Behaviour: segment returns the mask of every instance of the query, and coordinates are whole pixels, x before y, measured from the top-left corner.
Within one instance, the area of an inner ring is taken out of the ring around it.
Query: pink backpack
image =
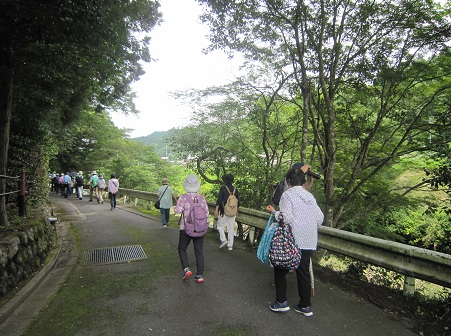
[[[185,220],[185,230],[186,234],[192,237],[201,237],[205,235],[208,230],[208,214],[201,205],[205,198],[201,195],[197,195],[190,199],[190,196],[185,195],[186,200],[190,203],[190,211],[188,216],[184,216]]]

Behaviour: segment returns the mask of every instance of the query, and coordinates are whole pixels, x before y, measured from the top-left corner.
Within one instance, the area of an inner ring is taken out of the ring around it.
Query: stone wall
[[[19,286],[23,280],[30,278],[44,263],[51,250],[56,246],[57,240],[55,227],[46,220],[42,220],[32,226],[15,228],[10,227],[4,231],[0,231],[0,298],[10,291]]]

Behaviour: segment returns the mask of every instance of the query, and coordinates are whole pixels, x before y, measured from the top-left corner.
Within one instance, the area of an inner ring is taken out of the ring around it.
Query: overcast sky
[[[190,109],[169,96],[170,92],[194,88],[201,89],[215,85],[221,85],[232,81],[238,72],[238,67],[221,52],[204,55],[201,50],[209,44],[205,36],[209,29],[199,23],[198,17],[201,12],[200,8],[194,0],[161,0],[161,8],[164,22],[151,32],[150,54],[157,62],[143,64],[146,74],[142,76],[139,82],[134,83],[133,89],[137,94],[136,105],[140,113],[138,117],[112,114],[113,121],[117,127],[135,129],[131,132],[130,137],[146,136],[156,131],[165,131],[175,127],[187,125],[190,118]]]

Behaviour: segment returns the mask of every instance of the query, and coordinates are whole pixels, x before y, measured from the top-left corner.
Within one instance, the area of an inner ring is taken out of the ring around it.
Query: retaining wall
[[[11,227],[4,231],[0,231],[0,298],[13,289],[19,286],[21,282],[31,277],[33,273],[39,270],[44,263],[51,250],[56,246],[57,242],[56,231],[54,225],[43,219],[33,226],[14,228]]]

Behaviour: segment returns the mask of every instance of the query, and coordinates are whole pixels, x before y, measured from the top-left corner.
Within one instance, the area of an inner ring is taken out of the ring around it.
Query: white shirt
[[[325,216],[317,204],[316,200],[312,194],[301,186],[294,186],[285,191],[281,196],[280,205],[280,212],[275,213],[277,219],[280,213],[282,213],[285,222],[291,225],[295,240],[299,248],[310,250],[316,250],[318,241],[318,228],[323,222]]]

